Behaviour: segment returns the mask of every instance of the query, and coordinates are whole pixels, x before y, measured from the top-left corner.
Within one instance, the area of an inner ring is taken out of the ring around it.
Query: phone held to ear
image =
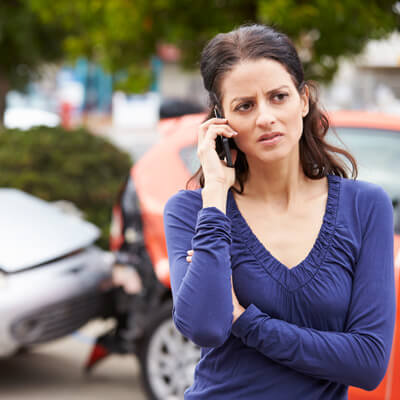
[[[221,160],[224,160],[226,157],[227,166],[233,168],[234,168],[234,166],[232,162],[231,152],[230,151],[229,140],[228,138],[221,135],[217,135],[216,141],[218,147],[222,148],[222,153],[219,154]],[[214,109],[214,113],[216,118],[222,118],[216,106]]]

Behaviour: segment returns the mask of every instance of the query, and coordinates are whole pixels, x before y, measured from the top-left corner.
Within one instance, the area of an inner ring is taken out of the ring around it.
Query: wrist
[[[210,207],[216,207],[224,213],[226,213],[226,208],[227,194],[229,187],[222,183],[218,183],[215,182],[211,183],[207,183],[202,190],[202,194],[203,208]]]
[[[203,190],[219,193],[219,192],[224,193],[228,192],[229,186],[224,180],[217,180],[219,179],[212,180],[208,179],[210,180],[205,181],[204,185]]]

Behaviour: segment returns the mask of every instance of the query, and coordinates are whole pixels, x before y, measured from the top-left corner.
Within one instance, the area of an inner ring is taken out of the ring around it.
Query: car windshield
[[[358,179],[369,181],[377,184],[383,187],[389,194],[392,198],[400,196],[400,180],[397,178],[400,171],[400,132],[371,129],[361,128],[352,128],[336,127],[336,131],[339,137],[343,141],[344,146],[340,142],[332,132],[328,132],[328,141],[340,147],[344,147],[354,156],[357,162],[359,173]]]

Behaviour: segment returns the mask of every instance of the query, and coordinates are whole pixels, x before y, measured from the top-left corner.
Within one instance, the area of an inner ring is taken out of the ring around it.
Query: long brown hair
[[[303,119],[303,132],[299,142],[300,159],[305,175],[312,179],[319,179],[329,174],[337,175],[348,178],[351,171],[351,178],[356,179],[358,172],[356,160],[348,151],[330,144],[325,139],[330,124],[326,113],[322,111],[318,103],[318,88],[315,82],[304,80],[304,74],[302,65],[296,50],[288,36],[270,27],[259,24],[244,25],[230,32],[216,35],[204,48],[201,55],[200,67],[204,86],[209,94],[209,114],[206,119],[213,117],[213,107],[221,108],[221,82],[226,73],[241,61],[264,58],[276,60],[283,65],[291,76],[298,92],[301,94],[307,84],[310,93],[309,100],[309,112]],[[243,193],[244,185],[248,177],[249,169],[245,154],[237,148],[234,142],[230,140],[231,145],[238,151],[235,167],[236,178],[241,190],[231,187],[238,193]],[[201,166],[188,181],[185,187],[189,187],[190,182],[197,181],[204,188],[204,175]],[[346,162],[338,155],[340,154],[349,160],[352,166],[352,172]],[[221,154],[223,148],[219,148],[217,143],[216,153]]]

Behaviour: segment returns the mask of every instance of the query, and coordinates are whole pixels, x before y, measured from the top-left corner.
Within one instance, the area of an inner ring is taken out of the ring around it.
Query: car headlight
[[[6,288],[8,277],[7,279],[7,274],[6,274],[0,270],[0,289],[4,288],[5,286]]]

